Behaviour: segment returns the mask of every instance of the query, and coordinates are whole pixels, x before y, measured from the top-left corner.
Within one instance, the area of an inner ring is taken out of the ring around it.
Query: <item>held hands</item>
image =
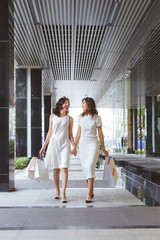
[[[74,147],[71,152],[75,157],[77,155],[77,151],[76,147]]]

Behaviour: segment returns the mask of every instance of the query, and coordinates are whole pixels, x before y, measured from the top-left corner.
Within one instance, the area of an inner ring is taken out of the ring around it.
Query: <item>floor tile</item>
[[[21,240],[25,239],[29,240],[52,239],[64,240],[81,239],[86,240],[90,239],[94,240],[103,239],[119,240],[123,239],[136,240],[157,240],[160,233],[160,207],[155,207],[149,208],[125,189],[122,183],[122,179],[119,179],[119,184],[113,189],[106,188],[106,183],[103,179],[103,170],[96,170],[96,177],[94,185],[94,192],[95,196],[91,204],[86,204],[85,201],[87,193],[87,183],[84,181],[79,158],[72,158],[69,171],[69,176],[68,187],[66,192],[68,203],[63,205],[60,200],[54,200],[55,188],[53,180],[53,170],[49,170],[51,181],[35,181],[24,177],[24,171],[16,171],[16,185],[17,191],[11,193],[5,192],[0,193],[0,231],[0,240],[6,239],[10,240],[15,239]],[[154,229],[147,229],[151,227]]]

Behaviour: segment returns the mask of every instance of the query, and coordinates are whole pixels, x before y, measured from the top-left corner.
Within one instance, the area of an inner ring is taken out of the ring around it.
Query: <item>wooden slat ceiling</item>
[[[140,24],[146,15],[149,7],[151,7],[153,0],[92,0],[15,0],[14,3],[15,12],[14,16],[15,22],[15,58],[18,66],[42,66],[43,70],[43,90],[44,94],[52,94],[55,100],[65,95],[71,99],[71,107],[77,107],[81,106],[81,99],[85,96],[90,96],[96,99],[102,93],[102,88],[113,71],[118,61],[125,51]]]

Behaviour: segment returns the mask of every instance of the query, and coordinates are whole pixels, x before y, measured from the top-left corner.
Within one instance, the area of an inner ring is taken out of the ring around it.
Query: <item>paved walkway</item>
[[[24,171],[16,171],[16,187],[17,191],[12,193],[6,192],[0,193],[0,239],[18,240],[21,239],[59,239],[57,240],[66,239],[102,239],[136,239],[158,239],[160,234],[160,207],[148,207],[130,193],[124,188],[123,179],[120,177],[115,189],[106,189],[106,182],[102,180],[103,170],[96,170],[95,191],[94,189],[95,196],[92,203],[87,205],[85,202],[87,191],[87,185],[83,178],[80,163],[78,156],[71,159],[71,166],[69,170],[69,179],[67,193],[68,204],[62,204],[60,200],[56,200],[53,198],[55,191],[55,186],[53,182],[53,177],[52,170],[50,170],[50,181],[44,181],[38,182],[24,177]]]

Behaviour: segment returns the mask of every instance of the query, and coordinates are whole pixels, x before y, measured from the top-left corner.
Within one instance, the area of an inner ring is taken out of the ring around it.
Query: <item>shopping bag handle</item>
[[[38,159],[42,160],[43,162],[44,160],[44,154],[38,154]]]
[[[108,155],[107,159],[105,156],[105,161],[106,165],[110,165],[109,164],[110,159]]]

